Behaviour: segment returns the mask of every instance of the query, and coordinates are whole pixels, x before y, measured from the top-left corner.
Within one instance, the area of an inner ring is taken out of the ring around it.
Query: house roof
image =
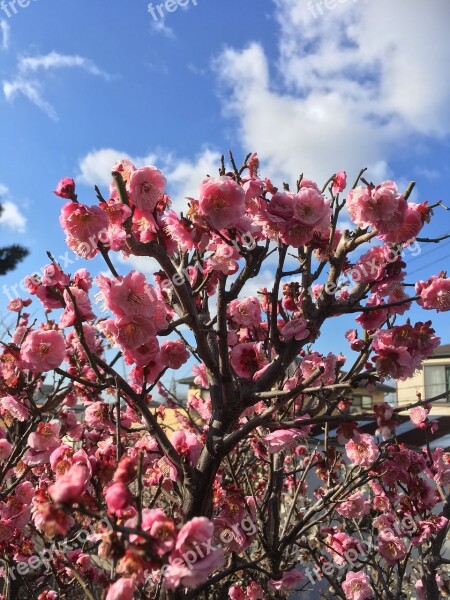
[[[388,385],[383,383],[378,383],[378,381],[375,385],[377,390],[382,391],[388,393],[392,393],[396,392],[396,387]]]
[[[395,387],[385,384],[380,383],[376,383],[376,389],[388,393],[393,393],[397,390]],[[185,385],[195,386],[194,383],[195,376],[190,376],[177,380],[177,383]],[[359,388],[364,388],[364,385],[360,385]],[[196,386],[200,388],[203,386]]]
[[[396,416],[399,422],[394,435],[389,439],[393,442],[395,438],[399,444],[404,444],[410,448],[419,449],[426,449],[428,445],[432,451],[440,446],[445,450],[450,450],[450,416],[430,416],[430,420],[434,421],[438,424],[438,428],[434,433],[428,432],[428,438],[425,431],[415,426],[407,416],[401,414]],[[374,422],[363,421],[359,423],[359,427],[364,433],[374,436],[378,425]],[[324,439],[324,430],[323,425],[315,425],[311,431],[312,436],[321,441]],[[336,429],[332,429],[329,433],[330,438],[337,438],[337,433]]]
[[[188,377],[187,377],[180,379],[177,380],[177,383],[182,384],[190,385],[194,385],[194,381],[195,377],[194,376],[190,376]]]
[[[443,344],[436,348],[430,356],[429,358],[433,358],[450,357],[450,344]]]

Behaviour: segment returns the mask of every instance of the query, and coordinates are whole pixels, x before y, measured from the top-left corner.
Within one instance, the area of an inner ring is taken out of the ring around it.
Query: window
[[[442,365],[438,365],[436,366],[424,366],[425,384],[425,398],[431,398],[444,393],[447,393],[447,397],[439,400],[441,402],[450,402],[450,366]]]
[[[364,408],[362,409],[372,408],[373,402],[372,397],[368,395],[354,395],[353,398],[353,407]]]

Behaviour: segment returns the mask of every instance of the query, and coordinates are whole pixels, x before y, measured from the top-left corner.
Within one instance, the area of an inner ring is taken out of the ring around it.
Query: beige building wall
[[[417,401],[417,391],[422,395],[422,399],[426,399],[425,390],[425,373],[423,368],[414,374],[414,376],[404,381],[397,381],[397,396],[399,406],[411,403]],[[430,366],[450,366],[450,362],[449,358],[442,357],[444,358],[438,358],[428,359],[423,362],[423,367]],[[450,403],[437,401],[432,404],[442,408],[448,407],[450,412]]]
[[[374,405],[383,403],[385,400],[385,392],[384,392],[380,390],[373,390],[375,391],[369,393],[365,390],[365,395],[371,395],[372,397],[372,402]],[[363,393],[363,392],[359,390],[362,388],[359,388],[353,393],[358,394]]]
[[[414,376],[404,381],[397,381],[397,397],[398,405],[401,406],[413,402],[417,400],[417,392],[421,393],[423,398],[425,393],[424,382],[424,371],[422,369],[414,374]],[[430,361],[425,361],[425,363]]]

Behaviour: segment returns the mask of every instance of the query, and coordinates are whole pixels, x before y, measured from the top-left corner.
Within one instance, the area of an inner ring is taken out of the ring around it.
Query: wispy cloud
[[[152,30],[156,33],[162,34],[163,35],[169,38],[175,38],[176,36],[172,28],[171,28],[165,24],[163,19],[156,21],[151,20],[151,24]]]
[[[74,68],[78,68],[83,70],[94,76],[101,77],[108,81],[112,77],[107,73],[99,68],[90,60],[77,55],[66,55],[53,52],[45,55],[21,57],[18,62],[16,75],[10,81],[3,80],[3,91],[5,98],[9,101],[13,101],[16,96],[22,95],[48,115],[52,119],[57,120],[57,113],[53,106],[45,98],[41,81],[32,76],[41,71],[47,72],[61,69]]]
[[[1,44],[1,48],[5,51],[9,49],[10,39],[10,27],[7,21],[4,20],[0,21]]]
[[[102,77],[108,80],[111,78],[109,74],[101,70],[91,60],[75,55],[64,55],[56,52],[52,52],[46,55],[23,57],[19,61],[18,66],[19,72],[24,73],[35,72],[40,69],[48,70],[64,68],[80,68],[88,72],[93,75]]]

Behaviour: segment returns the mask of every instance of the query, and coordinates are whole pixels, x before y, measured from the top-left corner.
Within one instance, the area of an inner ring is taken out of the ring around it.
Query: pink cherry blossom
[[[296,443],[301,434],[297,429],[286,429],[282,430],[278,430],[266,435],[262,440],[267,446],[268,452],[273,453],[277,453],[291,446]]]
[[[62,198],[67,199],[74,200],[76,199],[75,188],[75,183],[73,179],[65,177],[59,181],[55,190],[54,189],[54,194]]]
[[[280,592],[287,592],[295,589],[305,582],[306,576],[304,572],[300,572],[296,569],[292,569],[283,573],[281,579],[277,580],[273,579],[269,580],[268,584],[271,589],[276,590]]]
[[[373,593],[370,584],[369,577],[364,573],[360,571],[359,572],[349,571],[346,575],[345,580],[342,584],[342,588],[345,594],[346,600],[365,600],[372,597]]]
[[[224,564],[226,558],[221,548],[213,547],[212,551],[204,552],[202,551],[212,538],[214,531],[213,523],[205,517],[195,517],[183,526],[178,534],[174,550],[169,557],[169,565],[165,571],[165,583],[168,589],[174,589],[181,584],[189,587],[194,586],[206,580],[209,574]]]
[[[351,190],[348,195],[346,203],[346,207],[353,222],[362,228],[366,228],[371,224],[366,221],[365,212],[365,207],[368,206],[372,198],[370,188],[360,186]]]
[[[345,447],[348,457],[353,464],[365,467],[371,467],[379,455],[379,451],[373,440],[372,436],[368,434],[355,434],[354,438],[348,441]]]
[[[7,307],[9,311],[16,312],[21,312],[23,308],[30,305],[31,304],[31,300],[30,298],[26,299],[16,298],[9,302]]]
[[[418,579],[415,584],[415,588],[416,598],[418,600],[426,600],[426,598],[424,586],[423,581],[422,579]]]
[[[347,183],[347,176],[346,171],[342,170],[341,169],[335,176],[333,181],[332,192],[335,196],[338,193],[342,192],[345,188]]]
[[[403,225],[406,215],[407,203],[403,195],[399,194],[396,183],[392,181],[386,181],[375,187],[372,193],[372,201],[366,208],[366,217],[382,234],[396,229]]]
[[[246,596],[248,600],[263,600],[264,598],[264,590],[261,585],[254,581],[251,581],[247,587],[246,588]]]
[[[364,330],[369,331],[380,328],[386,321],[389,315],[388,309],[384,309],[382,308],[385,303],[383,299],[380,300],[377,296],[373,295],[368,298],[366,303],[366,307],[379,306],[379,310],[372,310],[361,313],[355,320]]]
[[[158,356],[160,350],[158,340],[154,335],[146,343],[136,348],[124,348],[124,359],[126,363],[130,365],[134,363],[140,367],[144,367],[147,365]]]
[[[280,330],[281,335],[287,340],[294,338],[297,341],[305,339],[310,335],[310,331],[308,328],[308,324],[304,318],[297,318],[287,322]]]
[[[235,226],[244,214],[245,210],[245,192],[242,187],[235,182],[231,177],[225,176],[217,178],[207,178],[200,184],[199,191],[199,210],[200,214],[213,229],[223,229]]]
[[[399,227],[379,236],[380,238],[389,243],[399,243],[406,244],[414,240],[420,232],[424,224],[424,220],[421,214],[421,209],[422,205],[412,204],[414,203],[408,203],[405,219]]]
[[[61,268],[53,263],[50,263],[43,268],[43,273],[41,279],[42,285],[46,286],[50,286],[60,288],[69,284],[70,280],[69,276],[63,272]]]
[[[44,451],[53,450],[60,445],[59,435],[61,426],[59,422],[55,419],[47,423],[39,422],[37,429],[28,436],[28,443],[29,447],[38,452]]]
[[[300,366],[301,373],[304,379],[310,379],[319,367],[322,369],[322,373],[318,375],[311,383],[317,385],[320,383],[327,385],[335,383],[336,376],[337,356],[331,353],[330,353],[325,357],[316,352],[311,352],[310,354],[306,355]]]
[[[145,368],[134,366],[129,375],[129,382],[133,384],[134,389],[138,390],[142,389],[142,385],[144,381],[150,384],[154,383],[159,375],[163,372],[165,367],[160,358],[158,355],[145,365]]]
[[[165,227],[170,237],[174,239],[179,245],[181,250],[184,251],[191,250],[194,246],[194,240],[188,225],[185,220],[179,219],[177,214],[173,211],[165,212],[164,219]]]
[[[257,378],[263,368],[269,364],[269,363],[263,350],[261,343],[251,342],[249,343],[245,343],[234,347],[231,352],[231,363],[234,369],[239,376],[249,379],[253,379]]]
[[[196,465],[201,453],[202,447],[195,434],[187,432],[183,430],[176,430],[172,436],[172,443],[176,451],[181,455],[187,456],[191,464],[194,466]]]
[[[252,540],[252,536],[248,535],[244,532],[235,518],[222,514],[222,515],[214,518],[213,521],[215,530],[214,537],[215,540],[220,540],[220,544],[227,553],[232,552],[240,553],[249,547]]]
[[[398,191],[395,183],[391,181],[386,181],[378,186],[367,188],[359,187],[350,191],[347,200],[347,207],[353,221],[362,228],[372,227],[378,230],[382,235],[397,229],[402,226],[406,217],[407,203],[405,199]]]
[[[341,515],[347,518],[354,518],[362,516],[367,514],[370,510],[370,504],[367,499],[362,492],[358,491],[348,497],[346,501],[339,503],[336,507],[336,511]]]
[[[143,509],[142,514],[142,529],[154,538],[154,542],[157,554],[161,556],[173,550],[177,536],[175,524],[172,519],[168,519],[163,510],[159,509]],[[126,522],[128,526],[136,526],[136,517]],[[131,536],[130,540],[135,541],[139,539],[138,536]]]
[[[108,308],[118,317],[127,316],[144,316],[151,317],[155,309],[158,299],[154,288],[147,283],[145,276],[137,271],[133,270],[124,277],[119,277],[112,280],[102,275],[96,277],[96,282],[101,291],[100,297]]]
[[[95,428],[101,430],[105,430],[114,431],[114,426],[112,422],[109,418],[109,407],[106,403],[101,401],[94,402],[86,407],[84,417],[86,422],[90,427]]]
[[[424,406],[418,406],[410,409],[410,418],[412,423],[417,427],[422,428],[426,421],[427,420],[428,412]]]
[[[378,550],[381,556],[387,561],[389,565],[394,565],[405,558],[407,551],[406,547],[403,541],[391,531],[387,530],[388,531],[380,531],[378,538]]]
[[[106,214],[100,207],[96,206],[89,207],[75,202],[69,202],[62,207],[61,214],[59,219],[62,227],[66,235],[78,242],[84,242],[96,248],[101,232],[107,229],[108,225],[108,219]]]
[[[22,422],[27,420],[29,415],[28,409],[24,407],[21,403],[12,396],[6,396],[0,399],[0,414],[4,415],[6,411],[16,419]]]
[[[90,470],[86,465],[80,464],[74,464],[69,469],[69,470],[60,477],[58,477],[55,483],[49,487],[48,492],[54,502],[61,503],[70,503],[79,500],[80,496],[85,490],[90,478]]]
[[[45,309],[63,308],[63,303],[59,295],[56,295],[54,290],[51,288],[43,285],[39,285],[35,293],[41,302]]]
[[[270,219],[273,221],[281,223],[286,223],[294,218],[294,209],[296,198],[294,194],[277,192],[272,197],[267,207],[267,213]]]
[[[296,219],[301,223],[312,227],[318,224],[325,215],[327,205],[322,194],[313,187],[302,187],[294,197],[294,218]]]
[[[74,452],[73,448],[65,444],[62,444],[54,450],[50,456],[50,465],[52,469],[55,473],[62,474],[68,470],[73,463],[72,458]]]
[[[433,471],[430,471],[430,478],[433,478],[439,485],[444,486],[448,485],[450,482],[450,454],[444,453],[443,449],[439,448],[434,451],[433,456]]]
[[[106,503],[110,512],[114,514],[120,513],[124,509],[129,506],[132,502],[132,496],[127,486],[122,483],[118,482],[119,483],[114,483],[106,490],[105,497]]]
[[[242,587],[240,586],[235,584],[230,587],[228,591],[228,595],[231,600],[246,600],[246,595]]]
[[[146,166],[136,170],[131,173],[127,186],[127,190],[132,204],[142,211],[152,213],[161,197],[165,194],[166,180],[164,176],[160,170],[153,166]]]
[[[353,281],[357,283],[361,282],[366,283],[370,283],[384,279],[387,275],[387,269],[392,260],[390,249],[386,246],[375,246],[362,255],[352,269],[349,276]]]
[[[214,242],[208,246],[208,250],[212,250],[213,254],[206,261],[207,270],[214,270],[227,275],[232,275],[238,270],[239,266],[237,261],[240,259],[239,253],[235,247],[224,242]]]
[[[63,328],[72,326],[78,318],[81,321],[85,321],[95,319],[95,315],[92,311],[91,302],[88,293],[82,289],[71,286],[69,291],[65,288],[63,295],[66,304],[65,309],[60,318],[60,326]],[[73,301],[75,301],[76,309],[75,309]]]
[[[5,439],[0,439],[0,462],[5,460],[8,459],[11,454],[13,448],[12,444]]]
[[[227,309],[228,316],[232,318],[235,324],[245,326],[253,326],[255,327],[259,325],[261,321],[261,306],[259,300],[255,297],[248,297],[243,299],[237,299],[230,302]]]
[[[192,371],[195,377],[194,380],[195,385],[205,388],[208,388],[209,386],[206,370],[204,363],[199,365],[195,365],[192,367]]]
[[[133,172],[136,171],[136,167],[129,158],[125,158],[118,161],[114,164],[112,168],[112,172],[119,172],[121,175],[124,182],[127,183],[129,180]],[[112,180],[110,191],[112,191],[115,189],[115,185]]]
[[[350,346],[351,349],[357,352],[359,352],[364,348],[365,344],[364,340],[358,339],[357,333],[356,329],[351,329],[346,332],[345,337],[349,342]]]
[[[161,343],[161,355],[160,357],[163,364],[172,369],[179,369],[182,365],[186,363],[190,356],[183,341],[181,340],[176,340],[172,341],[171,340]]]
[[[378,330],[373,337],[372,346],[375,353],[374,357],[376,369],[380,375],[393,377],[402,380],[412,376],[415,370],[421,367],[423,359],[430,355],[439,344],[440,340],[434,334],[434,330],[429,326],[431,322],[423,323],[419,322],[414,325],[394,326],[387,330]]]
[[[135,587],[135,580],[132,578],[120,578],[113,584],[109,587],[106,595],[105,600],[133,600]]]
[[[89,272],[84,268],[80,268],[73,274],[72,279],[73,285],[87,292],[92,286],[93,281],[91,276]]]
[[[59,367],[63,361],[65,356],[65,344],[64,339],[61,334],[54,330],[47,331],[33,331],[28,334],[22,345],[20,352],[21,360],[24,368],[36,373],[41,373]]]
[[[450,278],[445,278],[442,276],[433,276],[427,282],[420,281],[415,285],[416,293],[420,297],[416,302],[425,309],[434,309],[438,312],[444,312],[450,310]]]
[[[134,350],[149,343],[155,333],[154,325],[151,321],[144,317],[136,316],[124,316],[117,319],[115,323],[117,333],[116,338],[117,343],[125,349],[123,350]]]

